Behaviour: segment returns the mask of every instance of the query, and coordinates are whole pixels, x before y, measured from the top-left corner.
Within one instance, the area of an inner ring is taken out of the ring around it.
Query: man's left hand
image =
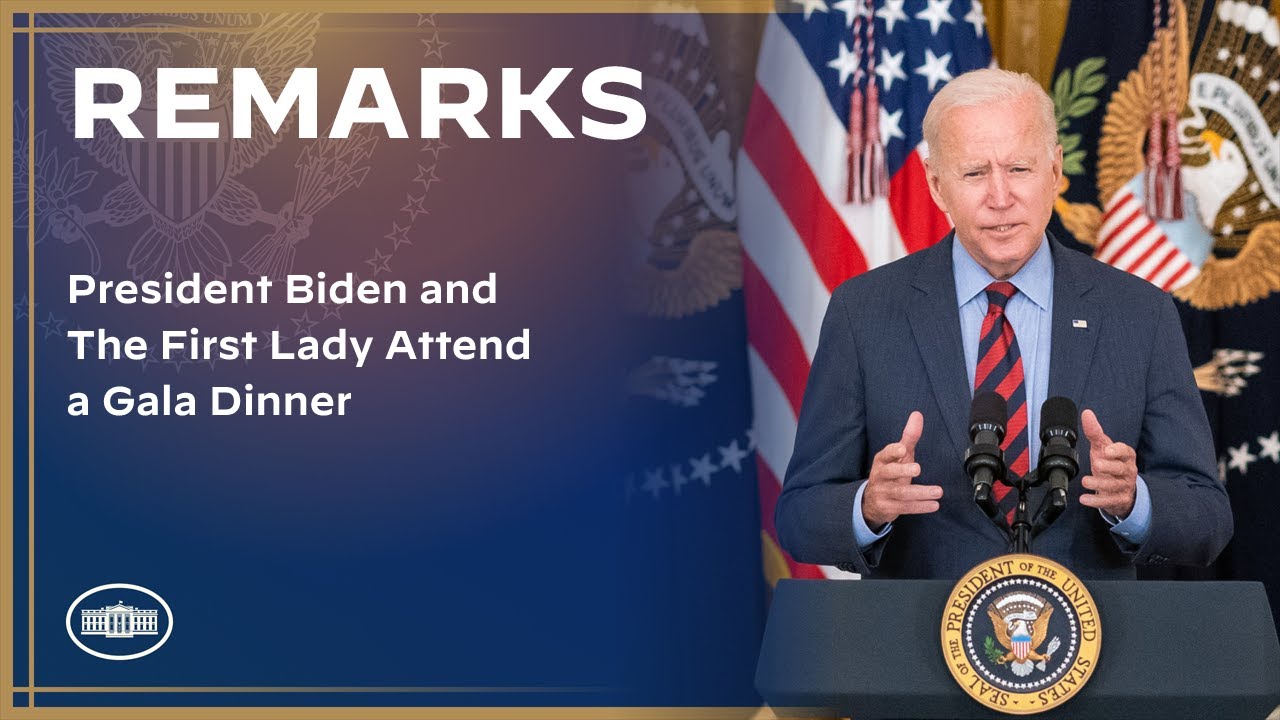
[[[1136,454],[1134,449],[1123,443],[1115,442],[1107,436],[1093,411],[1086,409],[1082,415],[1082,429],[1090,444],[1090,463],[1093,474],[1084,476],[1081,482],[1083,487],[1094,492],[1081,494],[1081,504],[1096,508],[1118,519],[1127,518],[1133,508],[1136,496],[1137,480]]]

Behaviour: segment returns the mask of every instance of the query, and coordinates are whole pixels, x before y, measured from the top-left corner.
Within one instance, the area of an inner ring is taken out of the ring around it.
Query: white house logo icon
[[[114,605],[95,609],[81,609],[81,635],[100,635],[112,638],[130,638],[136,635],[158,635],[158,611],[154,609],[142,609],[118,602]]]
[[[168,603],[156,593],[139,585],[123,583],[112,583],[93,588],[81,594],[67,609],[65,625],[70,639],[83,651],[98,658],[116,661],[137,659],[155,652],[168,640],[173,630],[174,618]]]

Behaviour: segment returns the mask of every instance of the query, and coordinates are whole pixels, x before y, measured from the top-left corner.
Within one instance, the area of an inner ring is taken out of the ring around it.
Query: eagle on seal
[[[1009,664],[1016,675],[1023,677],[1030,673],[1034,663],[1040,663],[1042,668],[1048,662],[1055,647],[1051,647],[1047,653],[1041,654],[1035,650],[1045,643],[1053,610],[1040,599],[1025,593],[1014,593],[1000,598],[988,607],[987,611],[992,623],[997,641],[1008,651],[995,661],[1000,665]]]

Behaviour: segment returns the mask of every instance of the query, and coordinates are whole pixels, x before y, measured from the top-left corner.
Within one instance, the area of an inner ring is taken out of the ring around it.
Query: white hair
[[[928,107],[923,122],[923,135],[931,156],[937,154],[941,148],[941,128],[944,116],[953,108],[978,106],[1026,98],[1031,102],[1039,120],[1047,148],[1051,151],[1058,145],[1057,126],[1053,102],[1041,86],[1027,74],[992,68],[985,68],[964,73],[947,83],[934,97]]]

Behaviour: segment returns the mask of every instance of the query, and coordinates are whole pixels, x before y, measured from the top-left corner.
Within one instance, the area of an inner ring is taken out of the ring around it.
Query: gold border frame
[[[153,693],[158,694],[211,693],[417,693],[594,691],[598,688],[399,687],[41,687],[35,684],[34,579],[35,440],[34,435],[35,312],[30,300],[34,295],[34,174],[35,36],[60,30],[35,27],[35,14],[64,13],[184,12],[192,8],[175,7],[175,0],[0,0],[0,58],[12,58],[15,34],[28,35],[28,184],[28,419],[28,674],[26,686],[15,686],[10,660],[13,656],[15,618],[12,603],[6,603],[0,621],[0,716],[17,720],[167,720],[171,718],[258,720],[306,719],[323,720],[381,720],[461,718],[476,720],[667,720],[674,717],[695,720],[738,720],[760,715],[759,707],[375,707],[365,706],[343,707],[36,707],[36,693]],[[200,5],[200,12],[282,12],[298,10],[371,14],[457,13],[461,14],[530,13],[639,14],[653,12],[682,12],[759,14],[772,12],[776,0],[696,0],[685,8],[660,0],[489,0],[480,4],[471,0],[373,0],[354,7],[346,0],[223,0]],[[0,210],[0,417],[13,418],[13,364],[14,302],[11,283],[15,242],[12,204],[5,199]],[[15,479],[11,462],[0,467],[0,598],[11,596],[16,582],[10,536],[15,511],[11,502]],[[0,161],[6,169],[0,175],[0,198],[12,198],[13,113],[0,111]],[[11,74],[0,78],[0,107],[12,107],[15,99]],[[13,434],[0,432],[0,457],[13,458]],[[14,28],[13,16],[27,13],[28,28]],[[28,694],[28,707],[13,706],[15,692]],[[362,27],[363,32],[394,30]]]
[[[1103,628],[1097,604],[1087,587],[1078,577],[1062,564],[1041,556],[1025,553],[1014,553],[994,557],[975,566],[962,575],[948,596],[940,625],[940,652],[952,677],[965,694],[988,710],[1013,716],[1032,716],[1058,709],[1075,698],[1095,674],[1101,649]],[[965,631],[962,624],[951,630],[952,621],[947,618],[952,608],[962,608],[968,614],[979,592],[1005,578],[1027,577],[1050,584],[1065,597],[1079,616],[1081,608],[1088,607],[1094,619],[1095,635],[1091,641],[1086,638],[1082,623],[1077,654],[1071,668],[1055,681],[1038,690],[1021,692],[988,685],[976,672],[967,655],[956,661],[949,653],[950,645],[963,646]],[[1081,662],[1087,660],[1086,668],[1068,693],[1039,705],[1023,706],[1058,688],[1075,675]],[[1010,570],[983,582],[974,592],[966,589],[975,580],[984,581],[983,573],[1004,563],[1009,563]],[[1069,581],[1073,583],[1083,597],[1083,602],[1076,603],[1067,599],[1068,593],[1063,586]],[[982,687],[993,692],[993,697],[988,697],[972,687],[970,680],[981,681]],[[966,592],[970,595],[968,600],[963,599]],[[1003,700],[997,701],[995,695],[1001,696]]]

